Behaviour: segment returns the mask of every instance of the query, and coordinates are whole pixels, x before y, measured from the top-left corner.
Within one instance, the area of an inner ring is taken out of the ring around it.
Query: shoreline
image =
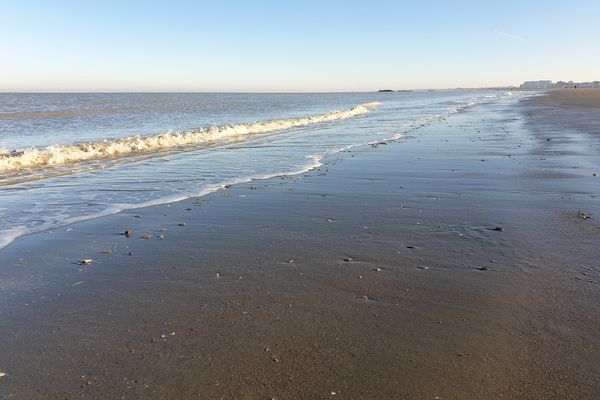
[[[0,252],[0,331],[5,339],[0,345],[1,397],[14,398],[321,398],[441,398],[445,399],[512,398],[593,398],[600,393],[598,321],[599,272],[593,263],[598,246],[597,186],[598,116],[593,113],[574,130],[562,130],[572,116],[570,106],[560,113],[532,100],[511,108],[486,103],[388,144],[354,149],[315,169],[296,176],[243,183],[199,198],[122,213],[22,238]],[[592,220],[579,219],[577,211],[591,212]],[[76,264],[85,258],[95,259],[89,267]],[[131,239],[121,235],[126,228],[135,231]]]
[[[382,137],[373,141],[357,143],[315,154],[307,155],[305,159],[313,159],[313,164],[304,166],[301,170],[287,171],[282,170],[264,174],[243,176],[233,180],[224,180],[202,190],[194,195],[171,195],[146,201],[136,204],[123,203],[86,215],[70,217],[59,223],[55,222],[34,227],[20,226],[0,231],[0,251],[21,237],[45,232],[49,230],[58,229],[89,220],[106,217],[126,211],[130,211],[163,204],[170,204],[192,198],[201,197],[218,190],[223,187],[243,183],[285,176],[299,175],[321,166],[323,160],[352,149],[396,141],[413,132],[429,125],[441,122],[455,114],[478,104],[486,103],[493,100],[488,97],[473,99],[467,103],[458,103],[446,109],[443,113],[428,116],[408,123],[401,132],[399,128],[390,136]],[[379,101],[363,103],[344,111],[333,111],[319,116],[343,115],[343,119],[349,118],[344,114],[358,110],[362,115],[367,109],[379,107]],[[243,145],[262,138],[261,137],[246,140],[234,141],[230,143],[222,143],[217,147],[231,145]],[[260,125],[269,124],[272,122],[285,120],[270,120],[257,123]],[[306,119],[311,119],[311,117],[302,117],[284,121],[294,121]],[[255,123],[233,125],[235,126],[253,126]],[[27,181],[22,177],[18,179],[20,183]],[[216,130],[223,130],[227,125]],[[202,129],[191,132],[202,132]],[[159,137],[155,135],[146,138]],[[311,120],[310,124],[316,123]]]

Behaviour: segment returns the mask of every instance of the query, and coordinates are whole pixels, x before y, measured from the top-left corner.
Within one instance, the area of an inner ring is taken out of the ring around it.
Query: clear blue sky
[[[54,1],[0,0],[0,91],[26,90],[61,91],[310,91],[466,87],[517,84],[526,79],[583,80],[600,80],[600,1],[405,1],[250,1],[86,1]]]

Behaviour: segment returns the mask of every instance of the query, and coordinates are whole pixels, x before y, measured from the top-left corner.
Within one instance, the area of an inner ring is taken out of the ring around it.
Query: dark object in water
[[[587,212],[578,211],[578,216],[579,218],[587,220],[587,219],[591,219],[591,218],[590,214],[586,213]]]
[[[387,93],[394,92],[394,90],[388,89],[381,89],[377,91],[380,93]]]

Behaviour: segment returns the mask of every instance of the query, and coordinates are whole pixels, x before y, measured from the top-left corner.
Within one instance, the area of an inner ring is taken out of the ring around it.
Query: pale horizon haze
[[[600,3],[596,1],[502,1],[492,2],[470,1],[443,2],[439,1],[408,2],[386,1],[295,1],[287,2],[265,1],[242,2],[174,1],[169,2],[115,1],[94,2],[84,1],[0,1],[0,40],[3,56],[0,65],[0,91],[85,91],[216,91],[231,92],[368,91],[383,89],[412,89],[507,86],[538,79],[585,81],[600,80],[600,54],[598,50]]]

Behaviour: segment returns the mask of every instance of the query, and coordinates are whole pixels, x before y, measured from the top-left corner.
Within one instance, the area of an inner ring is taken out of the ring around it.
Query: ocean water
[[[143,93],[117,94],[18,94],[0,93],[0,249],[20,236],[150,205],[168,203],[209,193],[225,185],[281,175],[298,174],[316,167],[356,147],[378,142],[400,140],[424,126],[441,122],[459,112],[465,112],[481,103],[495,101],[517,101],[519,96],[505,91],[426,91],[389,93],[278,94]]]

